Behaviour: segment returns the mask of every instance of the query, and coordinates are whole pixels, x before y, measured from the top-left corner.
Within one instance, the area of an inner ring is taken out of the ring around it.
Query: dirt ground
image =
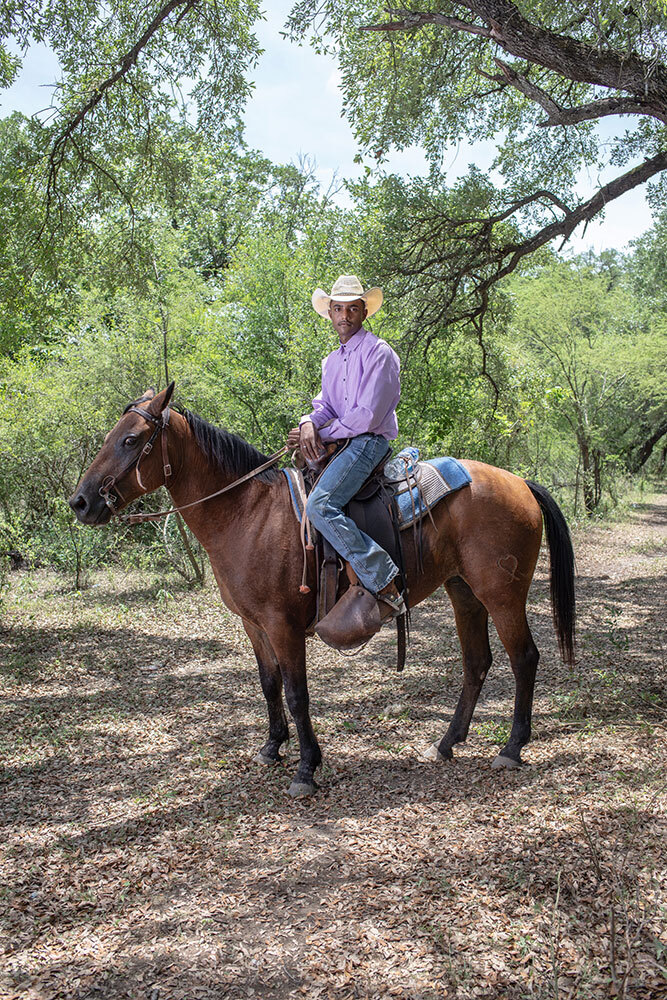
[[[667,878],[665,870],[665,618],[667,496],[650,496],[621,520],[576,530],[579,605],[578,662],[574,671],[562,666],[551,627],[545,555],[530,595],[530,619],[541,654],[532,737],[520,772],[491,771],[490,762],[509,730],[514,686],[507,659],[493,634],[495,662],[482,694],[468,741],[448,764],[424,763],[420,753],[443,733],[458,696],[461,672],[453,615],[442,590],[415,612],[408,666],[397,676],[391,634],[379,636],[355,659],[340,657],[316,641],[309,643],[311,710],[325,758],[316,799],[293,801],[286,793],[299,748],[291,742],[285,768],[265,769],[252,760],[266,733],[265,710],[252,653],[238,622],[221,608],[212,584],[203,592],[184,591],[174,579],[99,570],[84,593],[65,592],[62,580],[45,572],[15,572],[0,635],[1,687],[0,997],[26,1000],[66,998],[193,1000],[200,998],[508,998],[667,998]]]

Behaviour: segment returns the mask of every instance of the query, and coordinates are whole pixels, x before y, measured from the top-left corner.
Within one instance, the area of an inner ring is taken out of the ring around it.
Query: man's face
[[[367,314],[365,303],[362,299],[357,299],[350,302],[344,302],[330,301],[329,316],[341,342],[345,343],[359,331]]]

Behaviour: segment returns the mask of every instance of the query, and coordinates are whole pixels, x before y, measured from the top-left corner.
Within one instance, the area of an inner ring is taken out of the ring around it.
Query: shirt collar
[[[362,326],[357,332],[346,344],[340,343],[338,350],[342,354],[350,353],[356,350],[362,342],[368,331]]]

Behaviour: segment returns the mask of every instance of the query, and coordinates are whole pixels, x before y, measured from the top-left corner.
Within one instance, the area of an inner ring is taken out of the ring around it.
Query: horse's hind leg
[[[466,740],[472,716],[485,678],[491,665],[492,659],[488,635],[488,612],[462,578],[456,576],[444,584],[453,606],[457,629],[463,653],[464,683],[455,712],[447,731],[437,748],[443,758],[453,758],[452,746]]]
[[[512,609],[504,608],[498,612],[491,608],[491,614],[499,636],[508,654],[515,680],[515,698],[513,724],[509,739],[492,763],[493,768],[515,768],[521,765],[521,750],[530,741],[533,697],[539,654],[532,637],[525,614],[525,606]]]
[[[282,759],[279,752],[281,746],[288,738],[288,726],[283,704],[282,692],[283,688],[281,672],[278,660],[267,636],[261,629],[247,621],[243,620],[244,627],[251,641],[258,665],[261,685],[266,700],[269,719],[269,738],[258,753],[256,760],[267,765],[280,763]]]

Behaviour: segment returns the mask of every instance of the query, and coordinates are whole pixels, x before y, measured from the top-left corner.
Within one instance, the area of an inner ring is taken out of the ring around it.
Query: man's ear
[[[156,395],[154,397],[151,401],[148,410],[156,417],[158,417],[168,405],[173,394],[175,383],[173,380],[167,387]]]

